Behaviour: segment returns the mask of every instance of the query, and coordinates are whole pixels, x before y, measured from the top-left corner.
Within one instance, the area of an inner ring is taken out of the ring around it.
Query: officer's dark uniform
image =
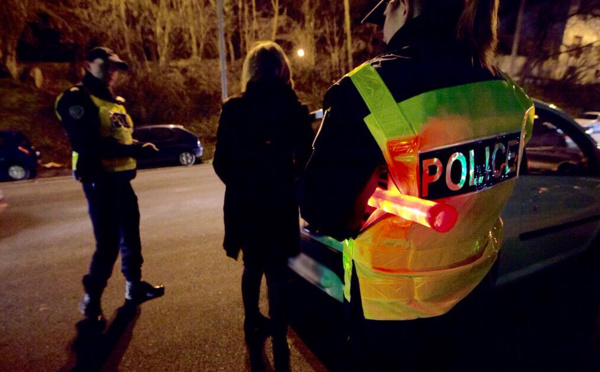
[[[87,316],[101,316],[100,298],[110,276],[120,249],[121,252],[122,272],[128,283],[126,298],[132,300],[135,295],[132,290],[138,290],[137,297],[148,299],[162,294],[162,286],[158,292],[151,292],[155,288],[141,281],[141,266],[143,262],[139,230],[140,217],[137,198],[129,181],[136,177],[136,163],[134,158],[146,151],[156,151],[150,147],[145,147],[131,138],[133,127],[132,122],[122,105],[122,98],[114,96],[107,84],[87,72],[82,81],[59,96],[56,103],[56,112],[66,130],[73,149],[73,167],[74,177],[81,181],[88,203],[96,241],[96,249],[91,262],[89,273],[82,278],[88,304],[91,299],[95,306],[86,306],[86,296],[82,304],[82,311]],[[97,48],[88,56],[88,61],[92,61],[96,58],[107,58],[111,55],[117,57],[110,49]],[[123,62],[121,68],[125,69],[127,65]]]

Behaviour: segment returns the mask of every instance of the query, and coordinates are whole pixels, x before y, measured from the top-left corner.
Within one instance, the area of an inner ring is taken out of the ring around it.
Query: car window
[[[150,131],[146,129],[136,129],[133,134],[133,137],[138,140],[144,142],[148,142],[149,140]]]
[[[570,124],[558,116],[549,113],[543,110],[537,110],[532,132],[532,137],[525,147],[527,167],[528,173],[533,174],[562,175],[580,175],[587,172],[588,160],[578,143],[570,136],[566,134],[564,129]]]
[[[598,114],[591,114],[587,113],[583,115],[582,118],[585,119],[597,120],[598,119],[600,115]]]
[[[167,128],[152,128],[151,131],[153,140],[163,140],[168,139],[173,137],[173,133],[171,129]]]
[[[25,135],[21,133],[17,133],[15,136],[16,140],[20,146],[30,147],[31,145],[29,141]]]

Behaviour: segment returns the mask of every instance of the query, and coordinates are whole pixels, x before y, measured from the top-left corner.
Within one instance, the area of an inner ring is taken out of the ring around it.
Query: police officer
[[[523,148],[532,124],[533,103],[512,81],[493,66],[496,35],[498,0],[382,0],[364,20],[383,25],[383,38],[387,45],[385,53],[358,67],[331,87],[324,98],[325,116],[304,176],[304,193],[301,203],[302,216],[312,228],[344,242],[345,300],[350,304],[350,369],[369,370],[485,370],[486,351],[494,348],[487,330],[489,315],[486,299],[494,281],[494,267],[502,241],[502,225],[500,214],[513,189]],[[459,220],[450,231],[441,232],[417,222],[370,206],[369,200],[377,190],[384,195],[401,195],[430,200],[455,210]]]
[[[89,272],[82,280],[85,293],[79,307],[81,312],[88,318],[102,321],[101,296],[111,274],[119,252],[121,252],[122,272],[126,279],[125,299],[130,303],[138,304],[147,300],[162,296],[164,292],[164,286],[154,286],[141,280],[141,267],[143,262],[139,229],[140,218],[137,198],[129,182],[136,176],[136,158],[146,152],[159,151],[152,143],[140,143],[132,139],[133,123],[123,106],[124,100],[113,95],[112,88],[119,71],[129,71],[129,67],[111,48],[97,47],[90,51],[85,61],[85,75],[80,83],[70,88],[58,97],[56,103],[56,112],[68,134],[73,150],[73,176],[81,182],[87,199],[96,242],[96,249],[91,262]]]

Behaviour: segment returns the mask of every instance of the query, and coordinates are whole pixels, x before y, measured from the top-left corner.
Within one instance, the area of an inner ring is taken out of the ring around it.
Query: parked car
[[[583,127],[585,128],[587,134],[589,134],[595,141],[600,143],[600,111],[590,111],[584,113],[580,118],[576,118],[575,121]]]
[[[13,130],[7,131],[0,131],[0,180],[22,180],[37,177],[37,164],[40,153],[34,148],[29,140],[22,132]]]
[[[194,164],[198,158],[202,157],[204,150],[198,136],[181,125],[171,124],[160,124],[156,125],[148,125],[136,127],[132,136],[137,140],[143,142],[152,142],[158,147],[159,151],[146,157],[138,159],[139,164],[143,164],[163,162],[178,162],[179,164],[188,166]]]
[[[584,112],[584,113],[581,117],[577,118],[575,118],[575,121],[579,124],[584,127],[588,127],[590,125],[594,123],[600,123],[600,111],[587,111],[589,112]]]
[[[543,269],[593,248],[600,235],[600,150],[597,143],[584,132],[583,128],[561,110],[540,101],[535,101],[536,114],[532,137],[526,146],[520,175],[516,182],[515,189],[502,214],[504,225],[504,238],[499,261],[499,270],[497,283],[499,287],[534,274]],[[339,301],[343,301],[343,282],[342,243],[330,237],[313,233],[305,223],[301,221],[301,254],[289,261],[290,268],[302,278]]]

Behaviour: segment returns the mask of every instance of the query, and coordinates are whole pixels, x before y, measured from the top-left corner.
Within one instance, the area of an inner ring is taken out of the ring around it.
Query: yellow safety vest
[[[133,139],[132,135],[134,127],[132,119],[127,113],[124,106],[118,103],[104,100],[90,94],[92,100],[99,110],[100,126],[100,134],[102,138],[112,137],[122,144],[129,145],[133,143]],[[136,160],[131,157],[122,157],[120,158],[101,158],[103,169],[108,172],[117,172],[136,169]]]
[[[89,95],[93,102],[98,108],[100,121],[100,135],[104,138],[111,137],[123,144],[129,145],[133,143],[133,139],[132,135],[134,126],[131,118],[127,113],[124,106],[118,103],[104,100],[90,94]],[[108,172],[118,172],[136,169],[136,160],[131,157],[122,157],[120,158],[105,158],[101,159],[103,169]],[[72,151],[72,170],[76,173],[79,155],[76,151]],[[55,110],[63,95],[58,96],[55,105]],[[62,120],[60,113],[56,112],[59,120]],[[80,88],[74,87],[70,90],[75,90]]]
[[[489,271],[496,259],[502,242],[502,223],[500,215],[514,187],[524,144],[530,135],[534,112],[531,99],[510,80],[496,80],[474,83],[427,92],[399,103],[395,101],[382,79],[371,65],[364,64],[348,74],[371,113],[363,119],[383,152],[393,184],[401,193],[451,205],[458,211],[458,220],[452,231],[441,233],[389,213],[365,228],[356,239],[344,240],[345,298],[350,301],[351,268],[356,267],[365,318],[377,320],[405,320],[443,315],[471,292]]]

